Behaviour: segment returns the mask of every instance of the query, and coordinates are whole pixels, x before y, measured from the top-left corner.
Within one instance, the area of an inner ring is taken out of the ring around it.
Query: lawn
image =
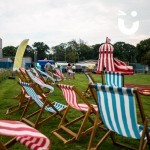
[[[13,98],[20,92],[20,87],[17,82],[17,76],[16,79],[6,79],[1,82],[0,83],[0,118],[3,119],[19,120],[21,116],[22,112],[22,110],[16,112],[10,115],[6,115],[6,111],[8,107],[15,105],[13,104],[17,104],[17,100]],[[52,131],[57,128],[58,125],[60,120],[56,118],[53,118],[53,119],[39,127],[38,130],[39,130],[48,137],[51,141],[51,149],[54,150],[86,150],[88,145],[90,135],[86,135],[88,136],[82,138],[78,141],[75,141],[69,144],[63,144],[63,142],[54,136],[51,132]],[[87,87],[88,81],[88,80],[83,73],[81,73],[75,75],[76,79],[68,80],[64,80],[63,83],[71,85],[75,85],[80,91],[85,91]],[[140,84],[150,84],[150,75],[146,74],[136,74],[132,76],[125,76],[125,83]],[[60,102],[64,104],[66,104],[65,100],[64,99],[60,90],[54,85],[55,90],[54,91],[50,96],[49,94],[49,100]],[[147,115],[150,119],[150,100],[148,96],[141,96],[146,116]],[[119,150],[122,149],[112,145],[111,139],[107,139],[103,144],[101,148],[102,150],[113,149]],[[20,144],[18,143],[16,144],[9,149],[11,150],[26,150],[26,148]],[[131,142],[132,145],[137,145],[137,142],[133,140],[123,139],[119,137],[116,137],[121,141],[125,141],[126,143]],[[92,74],[92,75],[96,82],[100,82],[101,84],[101,76],[97,74]],[[99,139],[103,133],[101,130],[98,130],[97,134],[95,139]],[[2,141],[6,141],[6,138],[1,137]]]

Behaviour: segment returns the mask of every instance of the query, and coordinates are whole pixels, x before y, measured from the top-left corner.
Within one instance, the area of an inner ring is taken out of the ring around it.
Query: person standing
[[[49,60],[45,65],[44,67],[45,71],[51,71],[52,72],[53,71],[53,67],[50,62]]]
[[[73,70],[72,69],[72,65],[71,67],[70,62],[66,68],[67,72],[66,80],[67,79],[71,79],[71,77],[72,75],[74,80],[75,79]]]

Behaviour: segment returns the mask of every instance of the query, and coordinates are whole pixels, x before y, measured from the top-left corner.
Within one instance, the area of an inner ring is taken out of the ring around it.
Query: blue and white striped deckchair
[[[44,83],[41,79],[34,75],[32,73],[30,70],[26,70],[26,71],[28,75],[34,83],[38,84],[39,85],[44,88],[46,88],[50,90],[50,94],[51,93],[54,91],[54,88],[50,85]]]
[[[126,137],[135,139],[139,139],[140,141],[139,149],[144,149],[144,148],[148,142],[148,138],[150,141],[149,133],[150,135],[150,129],[148,129],[147,124],[148,126],[148,122],[144,114],[144,113],[141,101],[139,95],[137,91],[131,88],[127,88],[123,87],[122,88],[98,84],[94,84],[93,88],[94,87],[96,91],[99,111],[100,117],[104,125],[108,130],[108,131],[101,140],[96,147],[96,150],[100,144],[109,136],[107,135],[112,135],[112,132],[116,133],[124,137]],[[136,99],[138,103],[137,102],[140,111],[140,115],[142,119],[142,125],[138,124],[137,119],[135,99]],[[89,148],[91,147],[92,139],[95,133],[94,129],[90,141]],[[114,141],[113,135],[112,137],[114,144],[116,144],[115,139]]]
[[[62,117],[62,116],[61,112],[66,109],[66,105],[56,102],[50,102],[47,98],[38,88],[34,83],[29,83],[31,84],[24,82],[18,82],[24,89],[26,93],[30,96],[30,98],[24,110],[22,115],[21,120],[27,123],[36,128],[38,126],[52,118],[54,116],[59,116],[59,118]],[[33,101],[38,105],[40,109],[35,112],[31,113],[30,111],[30,115],[26,116],[28,108],[31,106],[29,105],[31,101]],[[46,118],[42,120],[41,120],[43,112],[46,111],[50,113],[52,115],[50,115]],[[37,118],[35,122],[33,123],[30,118],[36,115],[37,115]]]
[[[40,77],[38,73],[35,68],[31,68],[31,71],[38,77]]]
[[[95,81],[91,74],[87,72],[84,73],[87,78],[88,78],[89,83],[90,83],[94,84],[95,82]]]
[[[89,84],[94,84],[95,82],[94,78],[92,77],[91,73],[85,72],[84,73],[88,80],[88,86],[85,92],[83,92],[81,93],[87,97],[90,97],[91,95],[91,93],[89,89]]]
[[[49,74],[40,70],[40,69],[37,68],[35,69],[35,68],[32,68],[32,70],[38,74],[37,71],[43,76],[45,77],[48,79],[52,82],[52,84],[55,84],[56,81],[57,80],[52,77],[52,76],[50,76]],[[37,71],[36,70],[37,70]]]
[[[123,73],[119,72],[116,72],[104,71],[105,81],[104,85],[105,84],[110,86],[123,87],[124,85],[124,77]]]

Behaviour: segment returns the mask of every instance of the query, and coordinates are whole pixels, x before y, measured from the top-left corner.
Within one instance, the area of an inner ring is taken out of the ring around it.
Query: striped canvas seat
[[[89,89],[89,84],[94,84],[95,82],[94,78],[92,77],[91,73],[85,72],[84,73],[88,80],[88,86],[86,90],[87,91],[82,92],[83,95],[87,97],[90,97],[91,95],[91,93]]]
[[[116,72],[104,71],[105,81],[104,85],[105,84],[110,86],[123,87],[124,85],[124,78],[123,73],[119,72]]]
[[[139,148],[143,149],[145,145],[150,137],[148,137],[148,133],[149,131],[150,134],[150,130],[148,131],[146,117],[144,116],[144,112],[142,109],[142,104],[139,96],[136,90],[135,90],[131,88],[108,86],[106,85],[94,84],[94,87],[97,93],[97,98],[99,111],[100,117],[101,118],[103,123],[108,130],[107,134],[113,132],[114,132],[124,137],[126,137],[136,139],[140,139],[140,144]],[[136,106],[135,101],[136,103],[135,98],[137,99],[139,105],[141,118],[142,118],[142,125],[139,125],[137,121]]]
[[[32,80],[33,82],[38,84],[39,85],[43,88],[46,88],[50,90],[50,92],[51,94],[54,90],[54,88],[50,85],[44,83],[43,80],[42,80],[36,76],[32,74],[33,73],[29,70],[26,70],[26,71],[28,75]]]
[[[29,70],[25,70],[24,68],[21,68],[15,71],[17,75],[18,76],[20,81],[25,82],[33,82],[37,84],[39,86],[40,86],[41,91],[45,94],[46,94],[46,95],[51,93],[55,90],[54,89],[51,85],[49,85],[44,82],[44,78],[43,80],[40,78],[36,76]],[[24,90],[23,89],[22,87],[21,90],[20,94],[18,94],[15,98],[19,100],[19,103],[16,105],[12,106],[8,108],[6,114],[10,114],[17,111],[18,110],[22,109],[25,105],[27,101],[30,97],[29,95],[25,94]]]
[[[4,120],[0,120],[0,134],[6,136],[17,137],[13,139],[15,143],[15,140],[19,141],[21,143],[27,147],[32,150],[49,150],[50,148],[50,140],[44,135],[37,130],[21,122],[17,121]],[[1,142],[0,148],[1,150],[5,149],[5,147]],[[6,147],[10,145],[9,142],[6,145]]]
[[[84,73],[87,78],[88,78],[89,83],[90,83],[94,84],[95,82],[95,81],[91,74],[87,72]]]
[[[60,117],[62,116],[61,113],[64,109],[65,111],[66,105],[56,102],[50,102],[47,98],[38,88],[34,83],[30,83],[20,82],[18,83],[23,87],[26,92],[30,97],[30,98],[27,105],[26,106],[22,115],[22,120],[26,122],[31,125],[31,126],[36,127],[44,122],[49,120],[50,118],[54,116],[58,116]],[[34,112],[28,116],[26,116],[27,112],[27,110],[28,110],[30,106],[29,105],[31,101],[34,101],[39,107],[39,111],[38,109],[37,113]],[[44,112],[44,110],[50,113],[51,115],[48,116],[48,118],[46,118],[41,121],[41,117]],[[29,118],[34,116],[37,115],[37,119],[34,123],[29,120]]]
[[[77,110],[84,111],[88,111],[89,107],[92,105],[93,107],[96,111],[98,110],[97,105],[87,103],[88,104],[84,103],[79,103],[77,98],[76,96],[75,89],[74,91],[73,86],[66,85],[62,84],[58,84],[58,85],[61,89],[66,100],[68,104],[69,105],[73,108]]]
[[[37,68],[32,68],[32,70],[36,75],[37,77],[41,77],[42,76],[46,78],[46,80],[47,78],[46,83],[49,83],[49,80],[51,84],[55,84],[55,80],[56,81],[52,76],[45,72],[44,72]]]
[[[61,84],[58,84],[58,86],[61,90],[66,101],[68,105],[66,111],[65,111],[62,119],[58,127],[58,129],[54,130],[53,133],[55,135],[59,138],[65,143],[72,142],[73,140],[77,140],[82,136],[86,135],[87,133],[91,132],[93,125],[94,122],[93,121],[90,116],[91,114],[96,115],[96,113],[98,110],[97,105],[91,104],[88,102],[86,98],[82,96],[82,94],[78,89],[73,86]],[[77,125],[79,126],[76,132],[70,129],[70,126],[73,126],[74,123],[78,123],[76,122],[80,123]],[[64,136],[66,135],[61,135],[61,130],[65,131],[68,134],[72,136],[68,139]],[[65,123],[65,119],[68,118],[70,118],[69,115],[72,114],[73,118],[71,118],[70,122]],[[91,124],[91,126],[87,128],[86,126],[88,119]],[[72,110],[75,114],[76,113],[79,115],[73,116]]]
[[[63,74],[59,68],[55,68],[55,73],[58,77],[59,79],[63,80],[64,79],[64,75]]]

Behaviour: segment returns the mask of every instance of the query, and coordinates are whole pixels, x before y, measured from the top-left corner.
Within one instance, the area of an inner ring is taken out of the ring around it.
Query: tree
[[[47,45],[42,42],[35,42],[32,46],[34,47],[32,48],[36,51],[34,52],[37,52],[37,60],[41,60],[47,57],[48,57],[48,53],[50,49],[48,46],[49,45]]]
[[[133,45],[128,44],[124,42],[116,42],[114,45],[114,54],[113,52],[114,57],[119,59],[123,61],[132,63],[135,62],[136,51],[136,47]]]
[[[17,48],[13,46],[7,46],[2,49],[3,55],[5,57],[14,57],[16,53]]]
[[[65,55],[66,56],[65,54],[66,50],[66,45],[68,44],[64,43],[62,43],[58,45],[51,48],[54,52],[54,57],[55,61],[65,61],[66,59]]]
[[[138,62],[143,64],[148,65],[150,66],[149,62],[150,60],[150,38],[140,41],[140,43],[138,43],[136,47],[137,47],[137,53],[136,58]]]
[[[27,45],[24,55],[26,57],[31,57],[33,61],[34,57],[34,51],[32,47],[28,45]]]
[[[150,50],[142,57],[141,62],[146,65],[150,66]]]
[[[97,60],[99,56],[99,49],[102,44],[94,44],[96,45],[92,45],[92,59],[96,59]]]

